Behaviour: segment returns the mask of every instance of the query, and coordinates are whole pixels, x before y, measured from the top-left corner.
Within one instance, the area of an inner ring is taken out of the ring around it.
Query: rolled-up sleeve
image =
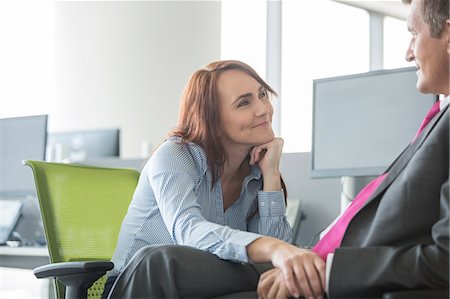
[[[270,192],[262,191],[258,191],[258,211],[250,221],[249,226],[249,230],[262,235],[274,237],[284,241],[289,242],[291,238],[292,230],[290,225],[286,217],[286,207],[284,194],[283,190]]]

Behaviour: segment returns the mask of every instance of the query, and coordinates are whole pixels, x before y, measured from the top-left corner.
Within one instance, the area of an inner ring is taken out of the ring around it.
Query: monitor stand
[[[341,194],[340,201],[341,205],[340,208],[341,214],[356,196],[369,182],[373,180],[377,176],[360,176],[356,177],[350,176],[342,176],[341,179]]]

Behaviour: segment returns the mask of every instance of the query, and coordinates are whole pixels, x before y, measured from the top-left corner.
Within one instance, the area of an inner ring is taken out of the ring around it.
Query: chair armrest
[[[419,289],[415,290],[409,290],[394,292],[384,293],[383,295],[383,299],[398,299],[402,298],[404,299],[421,298],[425,298],[429,299],[434,298],[449,298],[449,290],[447,289]]]
[[[105,275],[106,271],[111,270],[115,265],[109,261],[92,261],[90,262],[64,262],[45,265],[35,268],[33,272],[37,278],[44,278],[53,277],[58,279],[66,288],[66,299],[87,298],[87,291],[97,279]]]
[[[105,272],[112,269],[114,265],[111,261],[92,261],[90,262],[67,262],[57,263],[45,265],[35,268],[33,272],[37,278],[59,277],[64,276],[78,274],[85,274],[95,272]]]

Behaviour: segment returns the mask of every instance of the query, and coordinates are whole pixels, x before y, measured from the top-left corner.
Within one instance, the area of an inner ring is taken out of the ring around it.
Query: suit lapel
[[[395,180],[400,173],[406,166],[414,154],[418,150],[434,127],[447,111],[449,104],[437,115],[431,120],[429,124],[413,143],[408,146],[397,158],[389,167],[385,172],[389,173],[380,185],[375,191],[369,198],[366,202],[363,207],[367,205],[374,199],[384,192],[387,187]]]

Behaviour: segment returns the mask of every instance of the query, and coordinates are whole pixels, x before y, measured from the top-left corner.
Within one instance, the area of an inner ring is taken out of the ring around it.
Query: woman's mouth
[[[255,128],[266,127],[270,126],[270,121],[266,121],[262,122],[252,127]]]

